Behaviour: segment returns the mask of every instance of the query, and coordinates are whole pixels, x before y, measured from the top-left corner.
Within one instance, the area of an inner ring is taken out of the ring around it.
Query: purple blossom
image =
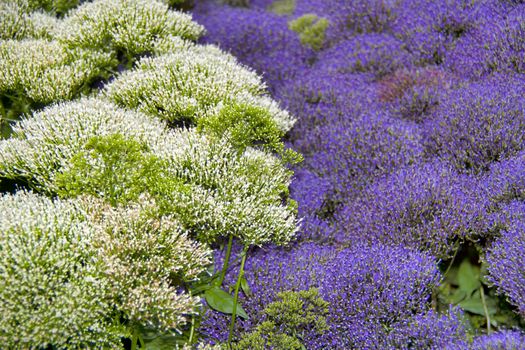
[[[428,153],[451,162],[458,170],[475,173],[487,170],[492,162],[503,160],[512,156],[519,152],[523,147],[525,139],[525,99],[523,99],[525,88],[524,80],[520,77],[513,78],[500,76],[476,83],[472,83],[451,91],[441,99],[440,105],[426,126],[426,144]]]
[[[470,78],[478,78],[494,72],[510,72],[525,73],[525,67],[523,63],[525,45],[525,4],[515,5],[505,1],[494,1],[483,3],[478,12],[478,23],[468,34],[458,40],[455,48],[446,54],[445,64],[457,74]]]
[[[333,248],[307,243],[295,247],[290,251],[280,248],[259,251],[248,259],[246,273],[253,294],[249,297],[242,295],[241,305],[252,317],[246,321],[239,321],[238,332],[248,331],[260,321],[258,315],[268,303],[272,302],[279,291],[288,290],[301,290],[313,287],[319,288],[321,296],[330,303],[330,311],[327,319],[330,330],[321,337],[314,333],[306,335],[303,340],[307,349],[365,349],[373,345],[388,344],[390,333],[400,321],[427,311],[431,290],[438,283],[440,276],[433,258],[405,248],[397,247],[357,245],[338,252]],[[202,325],[202,335],[224,341],[227,335],[228,317],[213,311],[208,311]],[[232,284],[237,271],[233,270],[228,276],[227,282]]]
[[[443,314],[439,314],[433,310],[403,320],[396,324],[389,336],[389,348],[396,349],[430,349],[434,350],[451,349],[468,349],[466,326],[465,326],[462,313],[458,310],[453,309]]]
[[[390,244],[399,244],[430,252],[440,257],[444,257],[451,253],[459,239],[463,239],[486,227],[484,207],[473,191],[476,184],[475,179],[457,173],[447,164],[435,162],[403,168],[392,175],[380,178],[364,190],[357,199],[348,200],[336,217],[340,228],[336,236],[336,241],[351,242],[356,240]]]
[[[499,292],[506,295],[511,304],[515,305],[521,316],[525,316],[525,219],[523,216],[525,206],[520,202],[517,207],[519,215],[516,215],[514,222],[510,223],[508,229],[502,231],[500,236],[489,249],[486,258],[489,273],[488,280],[493,283],[497,287]]]
[[[452,47],[456,39],[468,31],[475,25],[475,21],[477,17],[477,3],[470,1],[433,1],[429,0],[417,1],[406,0],[401,2],[395,24],[392,29],[394,35],[404,41],[408,50],[416,56],[421,63],[439,64],[442,63],[447,51]]]
[[[317,65],[321,66],[325,69],[340,73],[353,73],[358,72],[373,73],[376,77],[380,77],[390,73],[398,69],[411,66],[412,60],[410,55],[404,48],[404,43],[387,34],[362,34],[341,42],[327,50],[319,54]]]
[[[344,119],[339,122],[318,127],[312,133],[317,136],[313,139],[315,151],[304,163],[306,167],[319,176],[328,180],[333,188],[335,199],[347,196],[359,190],[375,176],[386,174],[391,172],[398,168],[412,164],[421,158],[422,152],[418,128],[412,124],[402,122],[382,113],[372,111],[368,113],[355,115],[352,119]]]
[[[476,337],[470,347],[471,350],[496,350],[494,349],[503,350],[525,350],[525,334],[519,331],[503,330],[489,335],[485,335]]]
[[[492,208],[497,209],[506,204],[516,200],[525,200],[525,152],[521,153],[505,161],[494,163],[489,170],[481,179],[480,192],[480,196],[486,197],[490,200]]]
[[[293,80],[297,73],[306,67],[308,58],[312,55],[310,50],[301,45],[297,34],[288,29],[287,19],[272,13],[257,8],[251,9],[212,5],[204,1],[195,8],[194,17],[196,21],[205,26],[207,33],[203,39],[204,42],[216,44],[228,51],[238,58],[240,62],[251,67],[261,74],[272,92],[281,84],[289,80]]]
[[[428,304],[432,287],[438,283],[440,276],[432,257],[420,254],[405,248],[399,248],[382,245],[367,246],[356,245],[342,251],[324,266],[324,277],[320,279],[320,292],[324,299],[330,302],[330,312],[327,318],[330,330],[317,340],[307,341],[307,349],[365,349],[385,347],[388,342],[388,335],[396,323],[428,309]]]

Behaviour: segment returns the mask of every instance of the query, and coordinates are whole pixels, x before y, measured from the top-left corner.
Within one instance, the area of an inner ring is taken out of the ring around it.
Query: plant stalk
[[[238,301],[238,297],[242,279],[244,275],[244,267],[247,255],[248,247],[249,246],[245,246],[242,252],[241,264],[235,287],[234,300],[230,326],[229,330],[228,341],[228,346],[231,350],[231,345],[233,337],[234,330],[236,318],[237,307]]]
[[[491,322],[490,317],[486,303],[483,286],[481,286],[480,289],[480,293],[484,310],[486,318],[487,326],[487,333],[490,334],[491,332]]]
[[[231,255],[232,248],[233,242],[233,235],[231,234],[230,233],[229,237],[226,254],[225,257],[220,277],[217,283],[217,286],[221,286],[224,280],[226,275],[229,262]]]

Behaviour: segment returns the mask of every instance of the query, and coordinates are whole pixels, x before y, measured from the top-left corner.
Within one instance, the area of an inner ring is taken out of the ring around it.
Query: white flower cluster
[[[296,220],[293,208],[281,203],[281,195],[286,192],[292,175],[276,158],[266,153],[249,148],[241,155],[225,140],[211,142],[193,129],[168,130],[163,122],[138,112],[122,109],[107,101],[95,99],[83,99],[78,101],[62,103],[47,108],[20,122],[14,129],[14,137],[0,142],[0,176],[15,179],[25,179],[35,189],[50,194],[58,193],[57,176],[70,170],[72,158],[84,149],[87,142],[94,136],[107,136],[117,134],[144,144],[153,155],[166,162],[170,176],[181,180],[190,190],[184,190],[177,186],[162,193],[162,203],[172,203],[169,207],[162,210],[178,213],[177,219],[188,229],[193,231],[202,241],[212,241],[221,236],[233,234],[246,243],[259,245],[269,242],[284,243],[290,240],[296,231]]]
[[[213,46],[192,44],[205,30],[188,15],[170,10],[164,0],[93,0],[71,10],[67,0],[0,0],[0,97],[30,107],[53,104],[26,116],[13,127],[11,138],[0,141],[0,177],[20,181],[39,194],[21,191],[13,195],[0,195],[0,342],[7,348],[122,348],[121,337],[129,338],[140,326],[160,332],[180,331],[190,315],[195,314],[200,301],[185,290],[189,283],[198,280],[212,260],[208,244],[234,235],[244,245],[281,244],[289,242],[297,231],[296,204],[287,198],[292,174],[277,157],[252,147],[256,141],[277,143],[295,120],[266,94],[266,87],[254,71],[240,65],[234,57]],[[134,70],[122,74],[97,95],[63,103],[91,90],[88,85],[116,66],[116,56],[130,58],[143,53],[155,55],[141,60]],[[261,129],[242,139],[245,124]],[[182,121],[197,128],[169,128]],[[218,133],[208,133],[199,126],[217,127]],[[234,144],[234,135],[246,142]],[[262,149],[280,152],[279,147]],[[238,113],[244,120],[236,125]]]
[[[132,55],[152,51],[155,39],[171,35],[190,40],[197,40],[204,32],[204,28],[192,20],[191,16],[177,11],[169,10],[168,5],[156,0],[97,0],[83,4],[70,12],[61,24],[56,39],[72,47],[88,47],[98,49],[109,49],[115,51],[120,50]]]
[[[155,121],[141,113],[125,110],[105,101],[94,99],[81,99],[81,100],[58,104],[47,108],[18,123],[14,128],[14,137],[0,142],[0,171],[3,176],[11,178],[24,178],[30,180],[33,188],[45,193],[52,194],[57,192],[55,176],[59,173],[67,170],[72,157],[81,150],[91,137],[112,135],[117,133],[146,143],[156,139],[164,133],[165,126],[160,122]]]
[[[259,107],[268,111],[280,128],[285,132],[289,130],[295,121],[287,112],[279,108],[278,104],[266,96],[266,87],[257,74],[250,69],[239,64],[235,58],[213,46],[202,46],[187,44],[179,39],[166,38],[156,43],[154,52],[174,51],[157,57],[142,58],[135,69],[124,73],[108,85],[104,93],[110,100],[124,107],[138,109],[146,113],[157,116],[170,122],[185,121],[197,123],[199,119],[219,113],[221,109],[236,104],[244,104]]]
[[[15,195],[5,195],[0,197],[0,315],[0,341],[3,348],[46,348],[49,344],[59,348],[77,348],[94,346],[118,348],[120,341],[118,326],[112,324],[111,305],[107,279],[103,278],[103,266],[95,251],[91,248],[91,243],[96,233],[94,227],[87,222],[78,207],[71,202],[53,201],[35,194],[20,192]]]
[[[54,16],[47,13],[38,11],[32,12],[27,12],[27,7],[15,2],[6,2],[0,1],[0,18],[2,19],[0,22],[0,39],[44,38],[51,39],[54,30],[58,24],[58,19]]]
[[[105,268],[105,273],[110,280],[110,291],[119,310],[123,312],[128,321],[168,332],[186,323],[186,316],[194,313],[199,303],[199,299],[177,291],[170,281],[176,276],[185,281],[195,280],[211,262],[211,251],[203,245],[191,239],[176,220],[168,216],[156,220],[143,216],[154,203],[145,198],[138,205],[122,208],[112,208],[93,198],[84,198],[83,203],[89,210],[91,219],[97,229],[97,237],[92,244],[101,257]]]
[[[129,332],[114,318],[122,313],[127,321],[167,331],[179,329],[186,321],[186,316],[196,312],[199,300],[177,290],[170,280],[176,275],[185,280],[195,279],[210,262],[210,251],[202,245],[190,239],[177,222],[165,217],[161,221],[142,217],[143,207],[111,208],[92,198],[83,198],[79,201],[52,200],[32,193],[20,192],[0,197],[0,252],[0,313],[0,340],[5,347],[39,348],[52,345],[60,348],[105,347],[119,348],[120,338]]]
[[[53,102],[72,99],[91,89],[91,84],[98,78],[105,78],[118,64],[117,53],[125,53],[131,61],[134,55],[153,51],[156,41],[162,42],[163,38],[179,37],[188,40],[196,40],[204,31],[203,27],[191,20],[191,16],[177,11],[169,10],[167,4],[154,0],[98,0],[86,3],[69,11],[64,19],[58,19],[53,13],[59,9],[62,13],[76,2],[60,1],[0,0],[0,96],[26,97],[31,105],[46,105]]]
[[[108,66],[112,60],[111,55],[103,52],[82,49],[68,50],[56,41],[49,41],[42,39],[25,39],[20,41],[12,40],[0,41],[0,95],[16,92],[21,93],[36,103],[47,104],[55,101],[72,99],[88,80],[99,75],[101,71],[100,67]]]

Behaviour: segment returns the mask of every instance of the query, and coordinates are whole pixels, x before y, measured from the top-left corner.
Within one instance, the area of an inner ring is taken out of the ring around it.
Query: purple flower
[[[412,60],[410,55],[404,48],[404,43],[387,34],[362,34],[341,42],[319,54],[317,65],[321,66],[325,69],[340,73],[352,73],[358,72],[373,73],[377,78],[390,73],[397,69],[411,66]]]
[[[453,251],[456,242],[486,227],[485,219],[485,205],[479,201],[473,190],[476,180],[464,175],[459,175],[449,165],[437,162],[403,168],[392,175],[380,178],[366,188],[357,198],[348,200],[336,217],[340,229],[336,234],[336,240],[344,242],[365,241],[387,244],[399,244],[430,252],[439,257],[445,257]]]
[[[409,165],[421,158],[422,150],[419,137],[419,130],[414,125],[394,119],[384,113],[372,112],[356,115],[351,119],[345,114],[348,119],[344,119],[339,122],[318,127],[313,133],[317,134],[312,141],[316,143],[310,146],[316,151],[304,162],[306,167],[319,176],[328,180],[333,188],[335,199],[345,197],[359,190],[375,176],[389,173],[400,167]]]
[[[524,350],[525,348],[525,334],[519,331],[504,330],[498,332],[487,335],[480,336],[475,338],[470,348],[470,349],[475,350]]]
[[[501,235],[488,250],[486,258],[489,273],[488,280],[493,283],[497,287],[499,292],[505,294],[510,302],[515,306],[522,317],[525,316],[525,219],[523,214],[525,211],[525,206],[522,202],[514,205],[513,209],[518,211],[519,215],[514,215],[515,219],[508,225],[508,229],[501,232]]]
[[[470,78],[478,78],[494,72],[510,72],[525,73],[524,59],[525,41],[525,4],[516,5],[503,1],[486,2],[479,9],[477,16],[479,20],[475,27],[457,41],[456,47],[448,52],[445,59],[445,64],[457,74]]]
[[[314,332],[305,335],[303,342],[308,349],[366,349],[373,345],[389,344],[389,333],[395,329],[394,325],[406,319],[427,311],[432,288],[438,283],[440,276],[433,258],[406,248],[383,246],[356,245],[338,252],[333,248],[307,243],[295,247],[290,251],[280,248],[259,251],[249,257],[246,268],[246,275],[251,287],[252,296],[242,295],[242,305],[251,317],[248,321],[239,321],[237,332],[249,331],[260,321],[259,315],[266,305],[274,300],[277,293],[284,290],[301,290],[313,287],[319,288],[321,297],[330,303],[330,311],[327,319],[330,330],[320,337]],[[213,311],[208,311],[202,324],[201,332],[204,336],[224,341],[227,335],[228,317]],[[227,283],[233,283],[236,273],[235,269],[228,275]]]
[[[233,8],[228,6],[213,6],[205,2],[195,8],[194,19],[206,28],[207,32],[203,42],[216,44],[235,55],[240,62],[251,67],[261,74],[272,92],[281,84],[289,80],[293,80],[297,73],[306,67],[308,58],[312,55],[310,50],[301,45],[297,34],[288,29],[287,19],[266,11],[259,9]]]
[[[432,258],[405,248],[391,247],[384,245],[356,245],[342,251],[324,266],[324,275],[320,280],[320,293],[326,301],[330,302],[330,311],[327,320],[331,329],[320,338],[307,341],[307,349],[361,349],[380,348],[388,344],[388,336],[398,322],[428,309],[428,303],[432,288],[438,283],[440,276]]]
[[[426,313],[419,314],[401,321],[394,326],[392,331],[389,335],[389,348],[394,349],[430,349],[434,350],[451,349],[468,349],[466,329],[461,311],[451,309],[447,313],[439,314],[433,310],[430,310]]]
[[[429,122],[425,124],[427,152],[431,155],[436,155],[440,158],[451,162],[460,171],[476,173],[487,170],[492,162],[503,160],[512,156],[519,152],[523,147],[525,139],[525,98],[524,100],[525,85],[522,77],[499,76],[477,83],[473,83],[451,91],[441,99],[440,105]]]

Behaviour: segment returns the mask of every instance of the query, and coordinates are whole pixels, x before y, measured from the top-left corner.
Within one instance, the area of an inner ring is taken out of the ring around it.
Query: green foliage
[[[256,144],[263,144],[265,148],[271,151],[279,150],[283,148],[281,139],[284,135],[284,131],[279,129],[275,121],[267,110],[261,107],[242,104],[237,104],[220,109],[219,113],[202,120],[198,125],[198,129],[212,135],[217,138],[227,137],[234,146],[243,152],[249,146]]]
[[[314,14],[306,14],[294,20],[293,20],[288,23],[290,29],[297,33],[299,36],[301,43],[308,46],[317,51],[321,49],[324,43],[325,37],[325,32],[329,25],[329,21],[325,18],[320,18]]]
[[[233,310],[234,301],[234,297],[229,294],[218,287],[215,286],[205,291],[204,296],[208,305],[213,309],[222,313],[228,314],[232,314]],[[247,320],[249,317],[243,308],[238,304],[236,310],[236,315]]]
[[[486,267],[482,264],[472,262],[480,259],[477,250],[470,246],[460,248],[459,259],[448,266],[444,279],[437,292],[438,309],[442,311],[447,311],[450,305],[458,306],[465,311],[470,329],[471,336],[481,333],[488,332],[493,329],[504,328],[510,328],[519,326],[522,322],[505,299],[497,294],[495,290],[486,280]]]
[[[85,145],[83,150],[73,156],[70,161],[70,167],[56,176],[57,194],[63,197],[75,197],[81,195],[91,195],[103,198],[114,206],[127,204],[138,199],[144,193],[153,193],[161,187],[166,188],[168,183],[173,186],[173,178],[170,178],[166,170],[167,164],[150,153],[147,145],[132,139],[126,139],[122,134],[114,134],[107,136],[96,136],[89,139]]]
[[[79,4],[79,0],[15,0],[20,6],[25,8],[28,12],[31,11],[42,10],[53,14],[62,15],[66,13],[71,9],[75,7]]]
[[[280,333],[276,324],[271,321],[264,321],[252,332],[245,335],[242,338],[239,342],[232,344],[232,350],[255,350],[278,349],[300,350],[304,348],[299,339],[284,333]]]
[[[279,292],[277,296],[278,301],[273,302],[268,305],[263,312],[264,318],[267,319],[257,326],[254,331],[244,335],[232,348],[240,350],[245,349],[295,349],[299,350],[304,348],[300,341],[304,336],[306,332],[310,332],[314,329],[319,335],[328,330],[326,319],[329,303],[325,301],[320,297],[317,289],[311,288],[312,289],[295,292],[291,291]]]
[[[279,15],[292,15],[295,10],[296,5],[296,1],[294,0],[277,0],[273,2],[267,7],[267,10],[275,13]]]

